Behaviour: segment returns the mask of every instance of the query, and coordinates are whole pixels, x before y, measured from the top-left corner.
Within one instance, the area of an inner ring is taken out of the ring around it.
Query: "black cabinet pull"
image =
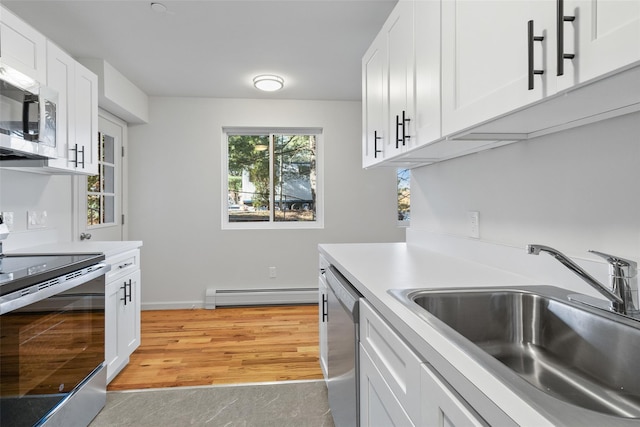
[[[378,147],[378,140],[383,138],[380,136],[378,136],[377,131],[376,129],[374,132],[374,158],[377,158],[378,153],[382,153],[382,150],[379,150]]]
[[[402,120],[399,115],[396,115],[396,149],[400,148],[399,147],[399,143],[401,142],[404,147],[406,144],[406,140],[411,136],[407,135],[406,128],[407,124],[411,119],[406,117],[406,112],[404,109],[402,112]],[[402,132],[400,135],[399,128],[402,127]]]
[[[79,151],[82,155],[82,160],[81,165],[84,170],[85,166],[85,147],[84,145],[80,151]],[[76,165],[77,167],[77,162]]]
[[[564,0],[557,0],[557,72],[557,76],[562,76],[564,73],[564,59],[572,59],[576,56],[573,54],[564,54],[564,22],[572,22],[575,20],[575,16],[564,16]]]
[[[407,124],[411,119],[406,117],[406,112],[404,109],[402,112],[402,143],[404,147],[406,144],[406,140],[410,138],[406,131]]]
[[[536,70],[534,66],[534,41],[543,41],[545,36],[534,36],[534,21],[529,19],[528,24],[528,90],[534,89],[534,75],[540,75],[544,74],[544,70]]]
[[[74,152],[74,157],[73,164],[74,162],[74,167],[78,168],[78,144],[75,144],[74,148],[73,148],[69,150]]]
[[[123,286],[121,288],[124,292],[124,296],[119,300],[124,301],[125,307],[127,304],[127,302],[132,302],[132,280],[130,279],[128,283],[124,282]],[[127,288],[129,289],[128,294],[127,292]]]
[[[127,286],[126,281],[121,288],[122,290],[123,288],[124,296],[121,298],[120,299],[121,301],[125,301],[124,302],[125,307],[127,304]]]
[[[328,298],[326,294],[322,294],[322,321],[323,323],[328,321]]]

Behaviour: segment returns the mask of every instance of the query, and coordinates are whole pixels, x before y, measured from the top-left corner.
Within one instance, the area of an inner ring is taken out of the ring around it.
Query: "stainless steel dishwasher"
[[[359,388],[358,369],[359,365],[358,354],[359,332],[359,299],[362,295],[331,265],[325,272],[328,286],[328,324],[327,328],[328,348],[328,396],[335,427],[350,427],[359,426]]]

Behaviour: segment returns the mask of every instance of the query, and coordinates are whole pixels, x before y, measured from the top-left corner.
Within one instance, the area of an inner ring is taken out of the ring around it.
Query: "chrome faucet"
[[[529,244],[526,249],[528,254],[538,255],[541,251],[548,253],[576,274],[610,301],[612,310],[618,313],[635,317],[639,316],[640,312],[635,306],[632,296],[632,291],[638,291],[637,274],[637,263],[623,258],[591,250],[589,252],[604,258],[609,263],[609,273],[611,284],[611,289],[604,285],[594,278],[569,258],[560,252],[548,246],[533,244]]]

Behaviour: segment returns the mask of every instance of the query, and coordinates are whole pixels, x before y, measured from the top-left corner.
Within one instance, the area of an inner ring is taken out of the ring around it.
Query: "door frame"
[[[116,222],[120,228],[120,240],[127,240],[128,236],[128,163],[125,155],[128,149],[128,128],[126,122],[114,115],[100,108],[98,113],[100,125],[101,120],[106,120],[122,128],[122,137],[121,141],[122,151],[122,156],[120,160],[120,174],[119,178],[120,196],[117,202],[120,207],[120,218],[116,218]],[[87,229],[86,221],[87,217],[86,207],[87,189],[87,177],[78,175],[73,177],[72,182],[72,226],[73,232],[72,241],[80,241],[80,234],[91,231]],[[102,128],[98,125],[98,131],[102,133]],[[123,217],[126,221],[122,224]],[[97,140],[98,135],[94,136]]]

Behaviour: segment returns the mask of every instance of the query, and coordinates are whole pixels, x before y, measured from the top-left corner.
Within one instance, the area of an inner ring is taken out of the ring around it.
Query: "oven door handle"
[[[88,282],[106,274],[111,268],[110,264],[103,263],[99,263],[82,269],[84,274],[74,277],[75,273],[71,273],[40,283],[31,286],[0,297],[0,315],[7,313],[53,296]]]

